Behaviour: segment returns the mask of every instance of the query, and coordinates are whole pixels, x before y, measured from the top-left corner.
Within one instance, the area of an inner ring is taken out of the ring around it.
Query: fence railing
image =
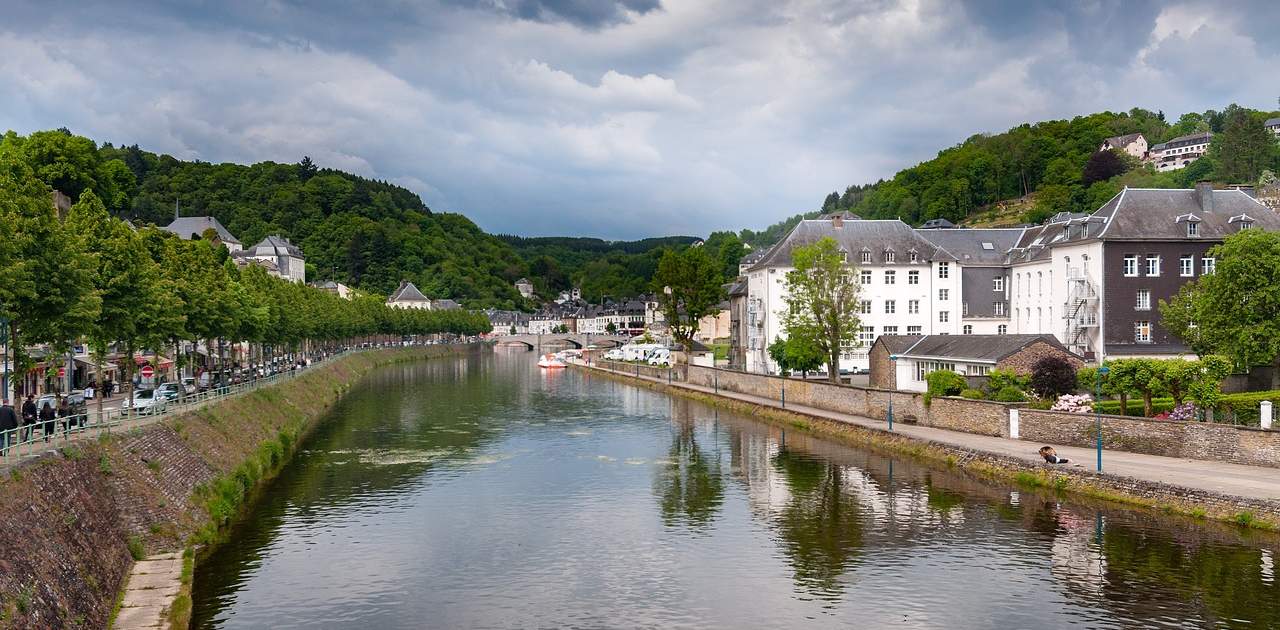
[[[84,438],[131,430],[175,416],[209,404],[290,380],[301,374],[326,364],[339,357],[365,350],[377,349],[372,347],[338,352],[313,361],[308,365],[239,383],[209,388],[190,395],[183,394],[174,400],[153,400],[147,407],[136,407],[125,397],[120,408],[104,409],[100,416],[94,408],[83,413],[56,418],[48,421],[38,420],[11,430],[0,431],[0,465],[10,464],[29,457],[45,453],[54,448],[67,445]]]

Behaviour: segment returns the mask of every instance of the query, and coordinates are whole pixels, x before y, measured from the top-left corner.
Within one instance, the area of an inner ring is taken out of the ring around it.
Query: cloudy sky
[[[1234,103],[1272,109],[1280,92],[1280,4],[1272,0],[1224,3],[1204,1],[860,0],[419,0],[378,1],[210,0],[21,3],[0,0],[0,128],[29,131],[64,126],[89,137],[207,161],[295,161],[309,154],[317,163],[399,183],[421,194],[432,209],[463,212],[489,231],[538,235],[573,234],[626,238],[766,225],[786,215],[815,208],[827,192],[884,177],[976,132],[999,131],[1022,122],[1140,106],[1176,115]]]

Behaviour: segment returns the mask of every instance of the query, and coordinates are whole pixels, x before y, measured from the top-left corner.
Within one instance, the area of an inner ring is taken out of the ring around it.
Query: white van
[[[665,348],[658,348],[650,352],[648,356],[647,361],[650,365],[664,367],[671,367],[671,353],[669,349]]]

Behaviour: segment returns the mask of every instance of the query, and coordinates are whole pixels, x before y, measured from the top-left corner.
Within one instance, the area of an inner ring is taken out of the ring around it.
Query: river
[[[1280,591],[1274,575],[1280,540],[1273,535],[983,482],[964,473],[852,448],[674,397],[575,371],[540,372],[531,353],[503,353],[382,368],[340,401],[222,545],[196,568],[193,628],[852,628],[1280,627]]]

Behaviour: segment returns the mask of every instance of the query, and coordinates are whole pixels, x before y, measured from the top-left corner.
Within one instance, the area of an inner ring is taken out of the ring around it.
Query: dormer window
[[[1186,223],[1187,235],[1189,237],[1195,237],[1199,235],[1198,228],[1199,223],[1190,221]]]
[[[895,262],[896,256],[894,251],[890,250],[885,252],[885,262],[890,264]]]
[[[1246,214],[1234,216],[1229,219],[1229,223],[1235,226],[1240,231],[1250,228],[1254,222],[1253,218]]]
[[[868,250],[864,249],[861,253],[861,264],[870,264],[872,261],[872,253]]]
[[[914,263],[920,262],[919,261],[918,251],[917,253],[915,250],[909,252],[909,262]]]

